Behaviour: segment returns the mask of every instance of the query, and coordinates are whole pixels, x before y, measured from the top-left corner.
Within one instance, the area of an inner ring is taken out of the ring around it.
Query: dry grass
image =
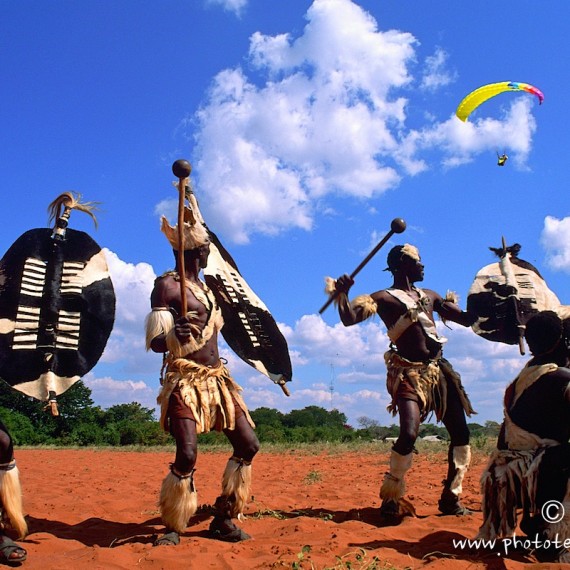
[[[260,453],[294,455],[343,455],[347,453],[372,454],[378,454],[389,453],[392,447],[392,442],[376,441],[326,442],[304,443],[262,443]],[[19,446],[19,449],[26,449],[30,450],[39,449],[65,449],[99,451],[106,452],[126,452],[151,453],[174,452],[176,445],[172,444],[157,446],[134,445],[130,446],[56,446],[50,445],[28,446]],[[491,437],[485,438],[478,437],[471,440],[472,452],[474,457],[483,456],[488,457],[496,445],[496,438]],[[426,455],[446,453],[449,445],[447,441],[437,442],[425,442],[419,439],[415,446],[418,452]],[[206,453],[227,453],[232,450],[229,443],[225,442],[220,444],[199,444],[200,451]]]
[[[387,561],[380,560],[377,556],[369,557],[367,552],[361,548],[357,550],[341,556],[337,555],[335,558],[335,562],[322,568],[322,570],[409,570],[409,567],[400,569]],[[297,555],[297,559],[291,563],[290,567],[294,570],[318,570],[311,558],[311,545],[305,545]],[[276,564],[275,567],[281,564]]]

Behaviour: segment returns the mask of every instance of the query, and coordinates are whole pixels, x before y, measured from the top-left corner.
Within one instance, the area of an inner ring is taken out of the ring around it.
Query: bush
[[[107,444],[104,429],[96,425],[82,424],[73,429],[69,437],[70,444],[82,446],[99,445]]]
[[[37,433],[31,420],[20,412],[15,411],[4,408],[0,408],[0,416],[8,431],[15,445],[33,445],[42,443],[42,439],[41,435]]]
[[[287,440],[285,430],[283,427],[279,426],[267,425],[262,424],[257,426],[256,433],[258,438],[261,443],[268,442],[283,442]]]
[[[228,440],[226,436],[221,432],[213,431],[209,431],[211,432],[200,434],[198,437],[198,444],[211,445],[221,445],[228,444]]]

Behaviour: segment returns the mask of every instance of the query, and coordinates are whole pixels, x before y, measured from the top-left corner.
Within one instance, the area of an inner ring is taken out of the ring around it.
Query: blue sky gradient
[[[463,307],[476,271],[494,260],[487,247],[517,242],[523,245],[520,257],[536,265],[564,305],[570,303],[567,292],[570,267],[570,213],[566,189],[568,58],[565,38],[570,6],[566,1],[432,2],[427,3],[333,0],[163,0],[75,1],[0,1],[1,122],[0,161],[4,190],[0,251],[4,251],[27,229],[47,225],[47,205],[62,191],[73,190],[101,204],[98,230],[80,213],[72,214],[71,227],[87,231],[106,250],[118,300],[116,325],[102,360],[85,379],[99,405],[137,401],[154,408],[161,357],[144,351],[144,319],[154,278],[173,266],[172,252],[159,230],[160,213],[173,217],[177,204],[170,164],[179,157],[193,163],[193,182],[206,220],[231,252],[249,283],[272,311],[289,342],[294,368],[291,398],[222,348],[251,408],[270,406],[285,411],[314,404],[343,411],[354,426],[362,415],[389,424],[383,355],[388,345],[385,328],[376,318],[353,328],[343,328],[333,307],[321,317],[316,313],[324,301],[324,276],[351,272],[388,230],[393,217],[404,217],[409,227],[358,275],[354,295],[389,287],[390,275],[382,271],[389,246],[405,241],[418,246],[426,267],[425,286],[441,293],[456,290]],[[527,360],[513,347],[488,342],[454,324],[444,353],[461,374],[478,414],[473,421],[501,420],[503,389]],[[463,124],[453,114],[459,102],[470,90],[494,81],[517,81],[535,84],[545,95],[543,106],[529,93],[507,93],[484,104]],[[496,151],[510,155],[505,167],[496,166]]]

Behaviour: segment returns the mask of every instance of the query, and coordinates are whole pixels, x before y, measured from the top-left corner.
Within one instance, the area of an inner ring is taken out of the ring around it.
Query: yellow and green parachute
[[[470,114],[480,105],[489,99],[495,96],[508,91],[524,91],[536,95],[539,100],[539,104],[542,104],[544,97],[543,93],[537,88],[527,83],[515,82],[509,82],[505,81],[482,86],[468,94],[460,103],[456,111],[456,115],[461,121],[466,121]]]

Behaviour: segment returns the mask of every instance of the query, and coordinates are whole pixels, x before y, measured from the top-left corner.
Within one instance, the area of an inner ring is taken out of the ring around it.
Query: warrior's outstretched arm
[[[369,295],[363,295],[350,302],[348,297],[348,293],[354,281],[349,275],[343,275],[336,280],[335,285],[336,297],[335,302],[338,306],[339,315],[342,323],[346,326],[350,326],[361,322],[376,313],[377,306],[374,300]]]
[[[466,327],[472,326],[477,321],[478,317],[473,311],[466,310],[464,311],[456,304],[456,296],[450,292],[444,298],[438,295],[434,301],[434,309],[444,321],[451,321]]]

